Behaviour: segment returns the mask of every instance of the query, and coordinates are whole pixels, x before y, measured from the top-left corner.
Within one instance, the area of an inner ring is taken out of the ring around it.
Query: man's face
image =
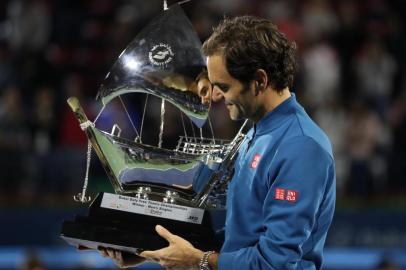
[[[213,88],[213,100],[218,100],[223,99],[226,106],[229,111],[230,117],[233,120],[237,120],[251,118],[255,112],[254,107],[255,101],[255,97],[252,85],[245,85],[235,78],[230,75],[227,70],[224,57],[221,52],[208,57],[207,60],[208,76]]]

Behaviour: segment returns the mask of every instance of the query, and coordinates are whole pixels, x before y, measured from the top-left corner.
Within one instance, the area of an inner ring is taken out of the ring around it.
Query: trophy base
[[[124,252],[138,254],[142,252],[142,250],[137,248],[125,246],[111,244],[104,242],[100,242],[81,239],[62,236],[61,236],[65,241],[71,245],[78,247],[84,247],[89,249],[93,249],[97,250],[100,247],[109,248],[122,251]]]
[[[61,237],[68,243],[75,246],[81,246],[92,249],[96,249],[99,247],[112,248],[114,249],[137,254],[145,250],[154,250],[166,247],[168,244],[166,240],[159,236],[155,230],[157,224],[161,225],[173,233],[189,241],[197,248],[203,250],[219,250],[222,244],[220,240],[217,240],[215,232],[212,225],[211,216],[208,210],[158,202],[149,200],[145,200],[127,196],[105,193],[100,193],[90,206],[88,216],[76,216],[75,221],[64,221],[62,226]]]

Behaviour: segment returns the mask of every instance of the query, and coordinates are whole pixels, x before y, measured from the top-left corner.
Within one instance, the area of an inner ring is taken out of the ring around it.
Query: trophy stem
[[[165,101],[166,100],[162,99],[161,104],[161,122],[160,127],[159,140],[158,147],[160,148],[162,147],[163,135],[164,124],[165,112]]]
[[[242,132],[244,128],[248,122],[248,120],[245,120],[240,129],[230,144],[230,148],[227,151],[226,155],[226,159],[223,160],[219,171],[222,171],[224,174],[220,177],[216,174],[210,179],[208,184],[202,192],[196,196],[194,200],[196,205],[199,207],[204,207],[207,203],[210,195],[213,190],[220,187],[220,186],[224,187],[228,185],[229,181],[231,181],[233,172],[228,169],[233,167],[235,160],[237,156],[238,150],[243,141],[244,137]]]

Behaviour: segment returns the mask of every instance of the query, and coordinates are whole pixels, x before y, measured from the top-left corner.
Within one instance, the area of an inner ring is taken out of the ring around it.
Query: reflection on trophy
[[[234,162],[239,148],[243,140],[242,127],[233,140],[229,141],[214,138],[209,115],[210,104],[197,93],[199,78],[205,69],[205,60],[200,51],[201,43],[191,24],[179,5],[174,4],[139,33],[135,39],[121,54],[102,83],[98,96],[104,107],[113,99],[120,99],[123,94],[138,92],[146,95],[145,107],[148,107],[148,96],[152,95],[161,99],[161,120],[158,146],[143,144],[142,129],[145,113],[145,108],[140,132],[136,131],[137,137],[130,139],[121,137],[120,125],[115,124],[110,132],[99,130],[95,125],[97,118],[92,122],[86,116],[77,99],[72,97],[68,102],[89,140],[86,176],[82,192],[75,196],[75,200],[85,203],[92,201],[90,206],[88,216],[77,216],[74,221],[67,221],[63,223],[61,235],[68,243],[93,248],[100,246],[136,253],[144,249],[154,250],[166,246],[166,241],[157,235],[154,229],[156,224],[160,224],[176,234],[188,240],[198,248],[205,250],[218,248],[221,244],[216,238],[212,215],[215,211],[224,209],[227,184],[231,180]],[[92,148],[98,156],[116,193],[100,193],[93,201],[86,194],[91,153]],[[174,150],[162,148],[162,138],[164,127],[165,102],[169,102],[179,109],[185,135],[181,135]],[[187,134],[184,121],[191,121],[200,132],[200,136]],[[209,138],[203,138],[201,129],[208,121],[212,134]],[[193,188],[184,188],[185,183],[193,185]]]

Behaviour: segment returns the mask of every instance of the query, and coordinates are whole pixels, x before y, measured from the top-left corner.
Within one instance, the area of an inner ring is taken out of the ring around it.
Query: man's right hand
[[[119,267],[122,268],[126,268],[135,266],[144,262],[145,262],[145,258],[139,256],[135,254],[124,252],[118,251],[120,250],[115,250],[110,248],[98,247],[98,250],[101,255],[101,256],[109,258]]]

